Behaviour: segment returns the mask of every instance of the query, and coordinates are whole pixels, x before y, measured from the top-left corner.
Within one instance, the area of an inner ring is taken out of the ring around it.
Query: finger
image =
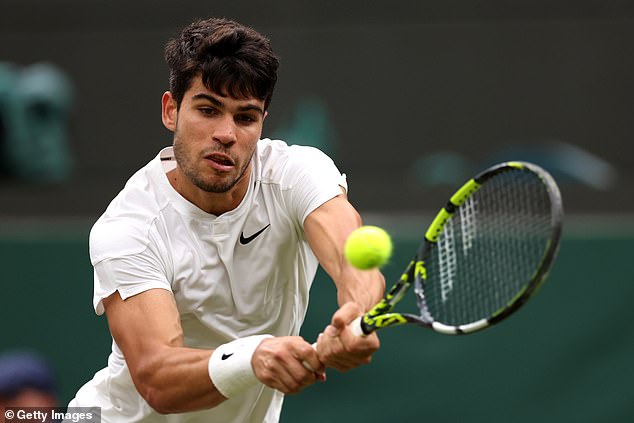
[[[325,366],[316,356],[307,358],[302,360],[302,365],[309,371],[314,373],[317,378],[321,380],[325,380]]]
[[[315,343],[310,346],[311,347],[299,352],[299,357],[301,360],[303,366],[308,370],[314,373],[315,376],[318,380],[325,381],[326,377],[325,372],[325,366],[319,359],[317,351],[317,343]]]
[[[315,348],[300,337],[296,337],[294,343],[289,348],[289,354],[284,356],[284,366],[298,386],[291,386],[291,390],[295,391],[313,383],[319,379],[323,380],[325,377],[323,375],[325,368],[319,359]]]
[[[260,379],[262,383],[269,387],[284,393],[287,393],[289,390],[289,384],[290,378],[279,371],[275,368],[270,368],[269,367],[260,370]]]
[[[326,381],[327,377],[325,371],[318,371],[314,369],[313,365],[312,365],[306,361],[302,361],[302,363],[303,367],[312,373],[316,380],[322,381]]]
[[[305,377],[297,376],[297,369],[292,370],[288,364],[280,364],[271,369],[270,377],[267,385],[285,394],[290,394],[298,392],[306,385],[312,376],[312,373],[300,366]]]
[[[318,338],[318,342],[320,354],[319,357],[327,366],[343,372],[347,371],[356,366],[354,364],[355,360],[349,357],[339,337],[324,333]]]
[[[357,337],[351,330],[346,330],[337,338],[341,344],[344,352],[339,357],[338,366],[353,368],[361,365],[370,363],[372,356],[379,348],[380,345],[377,334],[371,334],[366,337]]]
[[[314,373],[307,370],[302,366],[300,357],[303,354],[308,357],[316,354],[311,345],[299,337],[283,337],[281,338],[274,338],[270,341],[261,345],[254,355],[253,366],[257,377],[265,384],[284,393],[293,393],[297,392],[307,385],[315,382],[317,377]],[[322,369],[318,363],[314,363],[316,367]]]
[[[331,323],[337,330],[342,330],[351,322],[357,317],[361,315],[362,311],[361,307],[357,304],[353,302],[349,302],[345,304],[334,313]]]
[[[360,337],[355,334],[352,329],[349,327],[341,333],[340,337],[346,351],[354,355],[365,355],[372,354],[378,350],[380,346],[379,338],[375,332],[368,335]]]
[[[285,393],[295,393],[299,392],[308,386],[314,384],[319,378],[317,373],[307,369],[301,360],[297,359],[293,359],[284,364],[287,375],[291,378],[284,377],[283,381],[286,389]]]
[[[324,331],[323,338],[327,342],[328,346],[327,351],[334,354],[342,354],[342,353],[362,356],[374,353],[379,347],[379,343],[378,338],[375,333],[362,337],[357,336],[350,327],[346,326],[340,331],[336,329],[333,325],[329,325]]]

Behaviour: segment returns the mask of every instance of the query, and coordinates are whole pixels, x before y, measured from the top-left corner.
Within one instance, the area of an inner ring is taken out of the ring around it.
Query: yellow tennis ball
[[[392,251],[392,242],[388,233],[380,227],[366,225],[356,229],[349,236],[346,241],[344,248],[344,253],[346,258],[351,265],[359,269],[365,270],[381,266],[387,262],[391,255]]]

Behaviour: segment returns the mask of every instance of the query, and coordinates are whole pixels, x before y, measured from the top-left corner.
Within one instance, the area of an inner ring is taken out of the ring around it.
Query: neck
[[[222,193],[207,192],[196,186],[183,174],[178,166],[167,174],[168,180],[174,189],[184,198],[202,210],[212,215],[219,216],[238,207],[245,196],[248,189],[248,185],[250,180],[251,168],[249,167],[233,187],[227,191]]]

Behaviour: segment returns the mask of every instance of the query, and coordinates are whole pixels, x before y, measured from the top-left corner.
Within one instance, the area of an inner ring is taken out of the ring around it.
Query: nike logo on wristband
[[[226,354],[223,353],[221,357],[221,360],[225,360],[232,356],[233,354],[234,353]]]
[[[245,237],[243,231],[240,235],[240,239],[239,240],[242,245],[246,245],[252,241],[257,237],[265,230],[271,225],[269,224],[263,228],[258,231],[252,235],[251,236]]]

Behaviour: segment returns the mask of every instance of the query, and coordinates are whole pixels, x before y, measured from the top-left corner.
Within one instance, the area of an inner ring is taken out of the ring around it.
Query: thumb
[[[332,325],[328,325],[325,329],[324,332],[327,336],[334,337],[338,336],[343,328],[343,326],[335,326],[334,324],[330,324]]]
[[[334,328],[340,332],[342,330],[351,322],[361,314],[361,309],[359,305],[352,302],[348,302],[335,312],[332,319],[331,324]]]
[[[325,328],[324,333],[329,336],[334,337],[338,336],[345,327],[347,323],[349,311],[350,306],[347,305],[350,303],[346,304],[336,311],[332,318],[331,323]]]

